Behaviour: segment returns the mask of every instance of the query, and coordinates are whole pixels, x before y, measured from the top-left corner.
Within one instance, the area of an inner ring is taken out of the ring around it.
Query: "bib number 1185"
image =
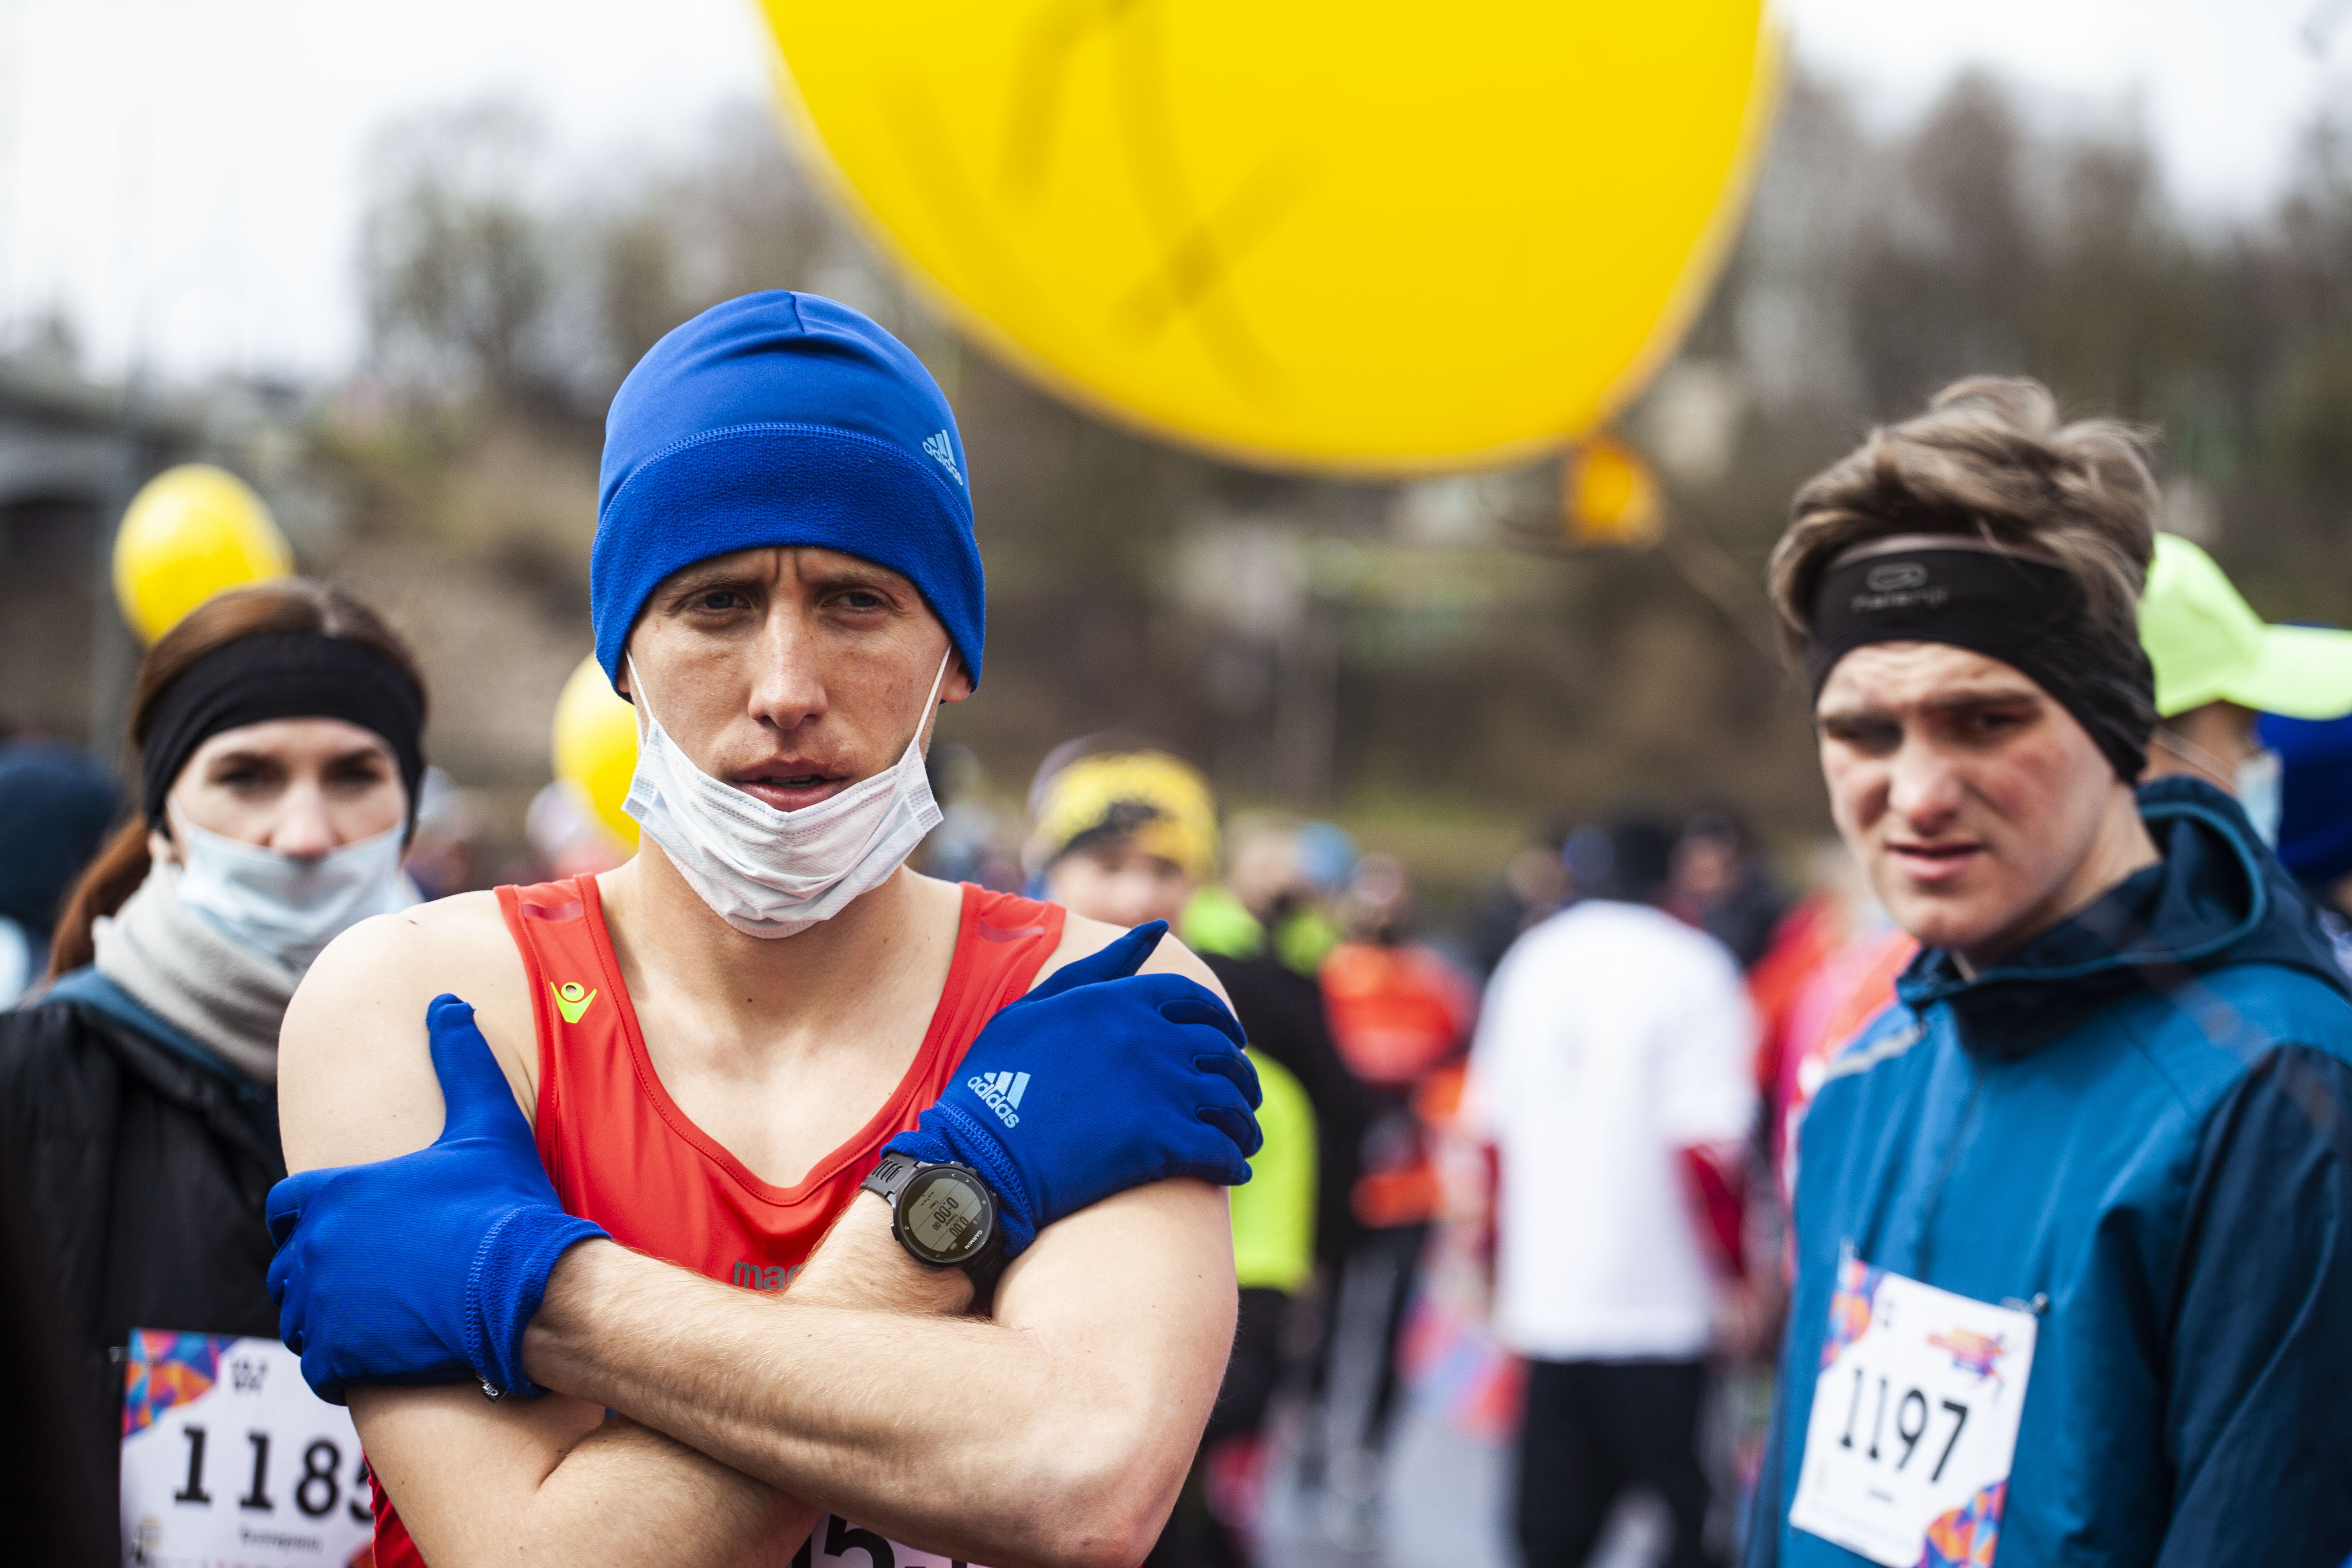
[[[289,1502],[292,1510],[312,1520],[324,1519],[343,1502],[345,1489],[341,1468],[344,1447],[329,1436],[315,1437],[303,1451],[299,1477],[290,1478],[290,1495],[274,1495],[272,1457],[275,1436],[267,1430],[249,1430],[244,1434],[251,1451],[250,1479],[242,1494],[234,1499],[236,1509],[266,1515],[277,1512],[281,1500]],[[186,1474],[182,1487],[172,1494],[173,1503],[212,1507],[216,1500],[206,1486],[210,1433],[206,1427],[189,1421],[177,1426],[186,1445]],[[366,1489],[367,1469],[354,1445],[350,1501],[345,1505],[353,1519],[372,1526],[373,1518]]]
[[[121,1517],[125,1562],[155,1567],[229,1562],[266,1568],[341,1568],[373,1540],[373,1522],[365,1462],[347,1412],[318,1399],[302,1381],[298,1358],[271,1340],[134,1330],[126,1368],[121,1475]]]

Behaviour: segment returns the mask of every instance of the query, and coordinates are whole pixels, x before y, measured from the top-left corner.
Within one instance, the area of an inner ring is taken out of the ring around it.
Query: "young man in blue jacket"
[[[2352,1549],[2352,1002],[2308,904],[2224,793],[2188,778],[2136,787],[2157,715],[2134,613],[2151,551],[2156,491],[2130,431],[2104,420],[2061,425],[2048,393],[2030,382],[1959,383],[1803,487],[1771,570],[1788,645],[1811,679],[1823,772],[1839,828],[1893,916],[1923,943],[1890,1008],[1832,1065],[1805,1122],[1795,1194],[1796,1276],[1774,1423],[1746,1555],[1750,1568],[1845,1563],[2336,1567]]]

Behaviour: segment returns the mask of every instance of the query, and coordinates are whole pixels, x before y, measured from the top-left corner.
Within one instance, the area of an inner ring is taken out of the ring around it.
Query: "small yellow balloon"
[[[779,84],[796,144],[875,234],[975,338],[1066,396],[1150,431],[1249,462],[1362,473],[1431,472],[1522,459],[1589,429],[1631,398],[1681,339],[1737,229],[1776,99],[1780,44],[1760,0],[1461,0],[1457,5],[1241,0],[902,0],[881,26],[868,8],[821,0],[761,0],[780,50]]]
[[[222,590],[291,574],[292,552],[258,496],[238,477],[209,464],[187,464],[170,468],[144,484],[125,512],[113,546],[112,573],[116,599],[125,620],[143,642],[152,645],[205,599]]]
[[[1581,546],[1612,546],[1644,551],[1657,542],[1664,530],[1664,511],[1660,487],[1641,457],[1612,438],[1598,436],[1581,443],[1566,468],[1564,518],[1570,542]]]
[[[622,809],[634,777],[637,748],[635,716],[633,706],[615,692],[593,654],[577,667],[564,686],[556,704],[552,731],[552,764],[556,776],[572,785],[602,825],[633,850],[638,842],[638,824]]]

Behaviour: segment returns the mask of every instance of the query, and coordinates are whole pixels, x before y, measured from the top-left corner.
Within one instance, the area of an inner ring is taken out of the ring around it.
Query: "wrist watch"
[[[929,1268],[961,1268],[971,1277],[977,1300],[986,1300],[1003,1265],[1003,1241],[993,1192],[977,1172],[958,1163],[925,1163],[902,1153],[887,1152],[861,1184],[861,1190],[874,1192],[892,1206],[892,1234],[913,1258]]]

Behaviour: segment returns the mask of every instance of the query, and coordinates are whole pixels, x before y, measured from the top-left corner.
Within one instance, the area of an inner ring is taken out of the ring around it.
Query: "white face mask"
[[[416,889],[401,870],[404,823],[312,858],[299,858],[202,829],[174,811],[171,826],[184,866],[177,888],[178,900],[233,941],[302,973],[332,939],[363,919],[408,908],[420,901]]]
[[[2265,749],[2251,755],[2235,767],[2233,778],[2235,795],[2251,825],[2265,845],[2276,848],[2283,813],[2283,757],[2277,751]]]
[[[913,737],[894,766],[813,805],[787,813],[705,773],[677,746],[651,712],[648,692],[632,660],[630,666],[639,720],[639,749],[631,789],[623,805],[714,911],[740,931],[763,938],[786,938],[833,916],[890,877],[942,817],[930,791],[920,745],[923,727],[942,682],[951,649],[943,658]]]

